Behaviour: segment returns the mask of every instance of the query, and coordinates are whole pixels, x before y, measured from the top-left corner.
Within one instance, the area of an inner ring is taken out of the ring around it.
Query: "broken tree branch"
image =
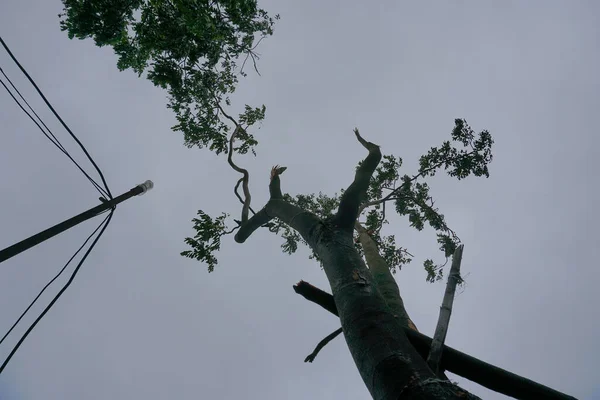
[[[398,285],[394,278],[386,261],[380,254],[375,242],[364,227],[357,220],[354,227],[358,234],[359,240],[362,246],[366,263],[377,285],[378,290],[383,297],[386,304],[404,327],[410,327],[417,330],[415,325],[410,319],[404,306],[400,293]]]
[[[431,349],[427,358],[427,362],[434,373],[439,374],[439,367],[442,356],[443,348],[449,325],[452,309],[456,287],[460,280],[460,267],[464,245],[459,245],[453,256],[452,262],[444,296],[437,325],[435,331],[431,345]]]
[[[499,393],[523,400],[578,400],[573,397],[562,393],[548,387],[495,366],[444,345],[440,368],[451,372]],[[294,285],[294,291],[308,300],[317,304],[333,314],[338,315],[334,299],[332,295],[304,281]],[[431,345],[432,339],[412,329],[404,328],[406,335],[413,346],[422,357],[426,358]]]
[[[361,204],[366,197],[367,190],[372,176],[380,161],[382,156],[379,146],[365,140],[361,136],[357,128],[355,128],[354,132],[358,141],[370,152],[357,169],[354,180],[340,198],[338,209],[334,219],[334,223],[343,230],[352,233],[354,227],[354,223],[358,217]]]
[[[321,220],[314,214],[284,200],[280,187],[280,180],[279,175],[285,171],[286,167],[274,166],[271,171],[271,179],[269,185],[270,198],[266,205],[254,215],[248,219],[246,223],[242,223],[240,228],[233,239],[238,243],[244,243],[247,239],[256,229],[269,223],[273,218],[277,218],[297,231],[309,244],[312,243],[309,233]]]

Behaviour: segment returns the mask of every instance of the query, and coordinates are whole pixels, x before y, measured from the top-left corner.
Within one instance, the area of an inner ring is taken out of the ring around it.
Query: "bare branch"
[[[241,225],[237,225],[237,226],[228,231],[226,231],[222,234],[227,235],[233,233],[235,231],[240,228]]]
[[[427,358],[427,362],[434,373],[438,374],[445,340],[449,325],[452,309],[456,287],[460,280],[460,267],[464,245],[460,245],[456,250],[454,254],[443,300],[437,325],[436,327],[429,354]]]
[[[321,220],[314,214],[284,200],[280,187],[280,175],[287,167],[274,166],[271,171],[271,180],[269,185],[270,199],[265,206],[245,223],[242,223],[240,229],[234,238],[237,243],[243,243],[257,229],[268,224],[273,218],[277,218],[281,221],[297,231],[309,245],[313,242],[310,234],[317,224],[321,223]]]
[[[400,198],[401,197],[391,196],[388,195],[380,199],[369,202],[364,203],[360,206],[359,211],[360,215],[367,208],[373,206],[384,203],[388,201],[392,201]]]
[[[382,156],[379,146],[365,140],[360,135],[357,128],[354,132],[358,141],[370,152],[360,165],[356,172],[354,180],[341,197],[338,209],[334,219],[336,225],[343,230],[353,232],[354,224],[359,214],[360,206],[367,193],[371,178]]]
[[[279,176],[288,168],[286,167],[280,167],[279,165],[275,165],[271,170],[270,179],[269,189],[270,193],[270,199],[280,199],[284,197],[281,191],[280,184],[280,180]]]
[[[244,180],[244,178],[242,176],[237,182],[234,188],[234,193],[239,200],[241,204],[245,204],[245,202],[239,194],[238,191],[239,186]],[[249,209],[250,211],[253,215],[257,213],[249,206]]]
[[[319,305],[334,315],[338,316],[337,307],[336,307],[334,299],[332,295],[316,287],[305,281],[301,280],[297,284],[293,286],[294,291],[302,296],[306,299]]]
[[[244,198],[241,219],[242,224],[247,223],[250,208],[251,198],[248,184],[249,182],[249,174],[247,170],[239,167],[234,163],[232,158],[234,150],[232,146],[237,134],[243,131],[243,127],[232,117],[226,113],[222,107],[218,98],[214,96],[218,108],[222,114],[234,124],[235,129],[229,140],[228,162],[233,169],[243,175],[242,179],[243,185]],[[233,192],[241,199],[237,192],[237,188],[239,185],[239,180]]]
[[[341,333],[342,333],[342,329],[341,327],[326,337],[320,342],[318,344],[312,353],[305,358],[304,362],[310,362],[312,363],[322,348],[326,345]]]
[[[377,228],[375,232],[376,235],[380,235],[381,230],[385,221],[386,215],[386,204],[384,201],[382,204],[382,215]]]
[[[248,58],[248,57],[252,57],[253,65],[256,72],[259,76],[261,76],[260,72],[258,70],[257,66],[256,61],[258,58],[258,56],[254,51],[260,43],[265,37],[266,36],[261,36],[259,40],[257,41],[256,45],[249,49],[240,69],[240,73],[242,73],[246,62]]]
[[[249,174],[247,170],[239,167],[234,163],[232,159],[233,153],[233,144],[236,134],[240,132],[243,128],[238,124],[231,137],[229,142],[229,146],[228,161],[231,167],[236,171],[243,174],[243,185],[244,201],[242,210],[242,214],[241,219],[243,225],[248,219],[249,210],[251,201],[251,197],[248,184],[249,180]]]

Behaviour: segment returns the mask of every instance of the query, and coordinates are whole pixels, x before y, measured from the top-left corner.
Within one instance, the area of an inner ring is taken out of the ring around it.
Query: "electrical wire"
[[[44,126],[51,136],[51,138],[44,132],[50,141],[51,140],[61,151],[66,152],[66,149],[62,145],[58,139],[50,130],[47,126],[27,101],[16,87],[12,81],[0,66],[0,72],[9,83],[13,89],[19,96],[41,123]],[[5,84],[3,84],[11,96],[16,101],[15,97],[14,97]],[[24,108],[18,103],[22,109]]]
[[[24,310],[16,321],[0,340],[1,345],[8,336],[19,323],[26,314],[37,301],[49,286],[57,279],[61,276],[71,262],[80,252],[85,246],[93,236],[101,227],[103,223],[107,220],[108,215],[96,228],[87,238],[84,242],[56,275],[40,290],[35,298],[31,302],[28,307]]]
[[[77,143],[83,151],[98,173],[107,192],[110,199],[114,198],[113,197],[102,172],[88,152],[84,145],[82,143],[67,125],[53,107],[44,95],[35,82],[16,58],[0,35],[0,42],[11,58],[23,73],[27,77],[29,81],[34,87],[47,105],[66,130],[68,131],[71,136]]]
[[[33,113],[48,132],[45,131],[42,127],[23,106],[14,95],[1,78],[0,79],[0,83],[5,89],[15,102],[21,109],[36,125],[40,130],[59,150],[65,154],[86,177],[94,186],[98,190],[102,196],[108,196],[107,191],[102,188],[73,158],[43,121],[23,96],[10,79],[4,72],[0,66],[0,72]]]
[[[0,367],[0,375],[2,373],[11,359],[24,341],[31,332],[71,284],[87,257],[103,234],[110,222],[114,213],[114,209],[110,213],[100,225],[102,228],[74,270],[67,282],[43,311],[36,319],[22,336]]]

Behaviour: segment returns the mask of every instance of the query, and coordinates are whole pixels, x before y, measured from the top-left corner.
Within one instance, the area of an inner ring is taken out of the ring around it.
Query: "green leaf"
[[[226,234],[226,227],[224,221],[229,215],[225,213],[215,218],[212,218],[201,210],[197,211],[198,218],[192,220],[196,234],[193,238],[189,237],[185,238],[184,242],[193,249],[180,252],[182,256],[204,262],[208,265],[208,271],[212,272],[218,261],[214,254],[220,249],[221,241],[221,237]]]
[[[222,99],[229,106],[229,95],[235,91],[239,75],[245,75],[241,69],[240,60],[255,56],[254,47],[262,38],[272,35],[274,22],[278,17],[272,18],[263,10],[257,7],[256,0],[218,0],[209,2],[192,0],[63,0],[64,9],[60,15],[60,29],[67,32],[69,38],[85,39],[92,38],[97,46],[111,46],[117,56],[117,67],[121,70],[131,69],[140,76],[144,74],[155,85],[166,90],[168,95],[168,107],[174,111],[177,121],[172,130],[183,132],[186,147],[208,148],[218,154],[227,152],[227,124],[217,106]],[[265,106],[254,108],[247,106],[241,118],[248,127],[264,119]],[[249,135],[236,150],[241,153],[252,151],[258,142]]]

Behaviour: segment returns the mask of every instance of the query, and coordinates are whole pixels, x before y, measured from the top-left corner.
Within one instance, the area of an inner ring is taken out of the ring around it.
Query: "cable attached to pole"
[[[101,199],[102,204],[92,208],[34,235],[0,251],[0,263],[49,239],[69,229],[78,224],[96,216],[109,209],[114,209],[120,203],[134,196],[143,194],[153,188],[153,182],[148,180],[136,186],[127,192],[117,197],[110,200]]]
[[[84,242],[56,275],[38,292],[37,296],[33,299],[29,305],[21,314],[11,327],[0,340],[1,345],[4,341],[19,323],[22,319],[41,296],[52,283],[61,276],[71,262],[80,252],[85,246],[93,236],[102,226],[109,216],[107,216],[96,228],[87,238]]]
[[[111,211],[105,220],[101,225],[103,225],[100,231],[76,267],[67,283],[62,288],[48,305],[36,319],[22,336],[9,354],[6,359],[0,367],[0,375],[4,370],[9,362],[22,344],[35,327],[63,294],[73,281],[87,257],[98,241],[111,221],[114,211]]]

